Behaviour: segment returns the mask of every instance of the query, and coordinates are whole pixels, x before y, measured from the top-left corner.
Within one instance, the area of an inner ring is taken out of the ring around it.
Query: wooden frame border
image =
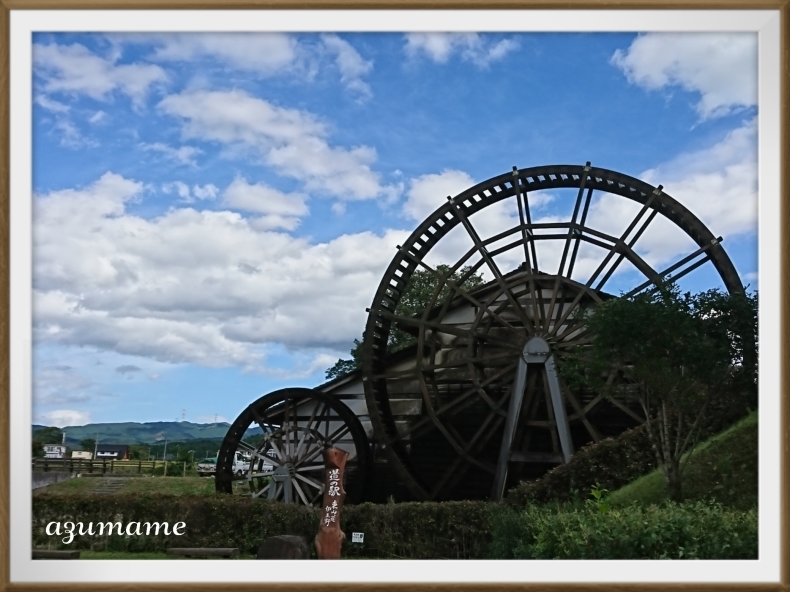
[[[388,8],[409,9],[618,9],[685,9],[689,10],[762,9],[779,10],[781,15],[780,46],[781,71],[780,90],[781,201],[780,276],[781,285],[790,285],[790,218],[790,0],[583,0],[401,0],[396,4],[391,0],[232,0],[226,3],[207,0],[0,0],[0,154],[0,441],[8,451],[10,443],[9,407],[10,401],[10,302],[9,194],[10,162],[10,10],[51,9],[380,9]],[[640,590],[688,590],[717,592],[722,590],[790,592],[790,403],[787,398],[790,387],[790,365],[787,354],[790,343],[790,320],[786,313],[790,307],[790,289],[781,293],[780,355],[781,427],[780,525],[782,554],[779,584],[611,584],[607,583],[549,584],[364,584],[324,584],[319,587],[328,592],[402,590],[412,592],[434,592],[440,590],[529,590],[533,591],[566,590],[589,592]],[[81,590],[96,592],[112,592],[193,590],[197,592],[222,590],[226,584],[157,583],[10,584],[10,470],[8,462],[0,462],[0,591],[24,591],[43,590],[55,592]],[[296,591],[315,586],[308,584],[271,584],[267,585],[235,583],[232,588],[241,592],[260,590]]]

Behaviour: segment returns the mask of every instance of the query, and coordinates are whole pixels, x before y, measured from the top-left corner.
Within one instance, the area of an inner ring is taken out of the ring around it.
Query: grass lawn
[[[715,500],[727,506],[744,509],[757,507],[758,479],[758,412],[753,412],[723,432],[698,445],[692,452],[682,476],[684,500]],[[668,498],[665,479],[660,470],[655,470],[612,493],[607,499],[612,506],[623,506],[636,502],[642,505],[658,504]]]
[[[126,478],[124,484],[114,493],[121,494],[143,494],[195,495],[200,496],[215,495],[215,484],[213,478],[193,477],[158,477],[145,476]],[[43,494],[56,495],[69,495],[90,493],[104,481],[105,477],[81,477],[67,480],[34,490],[33,495]],[[246,482],[239,482],[234,491],[241,495],[249,495],[249,491],[246,487]],[[112,479],[112,474],[107,476]]]

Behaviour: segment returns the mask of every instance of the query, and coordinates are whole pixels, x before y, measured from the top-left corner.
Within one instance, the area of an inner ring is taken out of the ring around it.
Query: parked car
[[[217,457],[212,458],[207,458],[197,463],[197,469],[198,475],[202,477],[214,475],[216,472]]]
[[[241,476],[248,472],[250,467],[250,458],[237,451],[235,454],[233,469],[234,475]],[[198,462],[197,467],[198,475],[202,477],[216,474],[217,457],[212,458],[208,458]]]

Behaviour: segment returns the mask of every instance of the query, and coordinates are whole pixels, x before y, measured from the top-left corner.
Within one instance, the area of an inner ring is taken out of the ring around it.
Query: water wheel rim
[[[394,322],[404,322],[394,314],[401,292],[416,269],[425,268],[425,258],[452,229],[468,223],[469,217],[487,207],[506,199],[524,200],[523,205],[528,208],[527,193],[545,189],[574,188],[579,190],[573,219],[560,229],[568,233],[568,242],[585,240],[599,246],[609,240],[618,247],[617,253],[644,274],[648,286],[671,273],[676,277],[706,263],[711,264],[729,293],[744,293],[744,288],[731,261],[715,236],[694,214],[658,187],[618,172],[587,166],[562,165],[527,168],[500,175],[469,188],[440,207],[423,222],[401,246],[384,274],[369,311],[362,351],[362,371],[366,402],[374,430],[392,467],[413,495],[421,499],[435,499],[436,494],[415,469],[403,436],[399,432],[389,402],[387,375],[387,342]],[[639,216],[648,211],[647,224],[659,214],[688,236],[698,247],[698,262],[678,265],[677,269],[656,271],[640,257],[631,245],[579,223],[576,215],[583,191],[588,191],[587,204],[593,192],[611,194],[632,201],[641,206]],[[522,233],[525,255],[528,261],[527,243],[553,239],[551,235],[537,235],[535,223],[526,224],[522,216],[521,224],[503,233],[500,239],[508,238]],[[426,350],[432,350],[423,337],[442,328],[431,324],[426,311],[418,324],[417,368],[422,363]],[[456,436],[442,429],[441,422],[430,418],[461,457],[466,454]],[[414,375],[419,382],[424,404],[431,402],[431,394],[425,384],[424,373],[420,371]],[[599,278],[599,286],[583,286],[594,295],[600,294],[609,276]],[[471,251],[456,261],[450,270],[458,270],[471,256]],[[527,270],[538,276],[538,265]],[[476,243],[479,252],[488,246]],[[526,231],[533,233],[527,240]],[[559,275],[563,273],[561,261]]]

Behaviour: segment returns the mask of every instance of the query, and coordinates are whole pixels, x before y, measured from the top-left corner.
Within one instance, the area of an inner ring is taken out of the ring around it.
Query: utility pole
[[[164,468],[164,476],[166,476],[167,472],[167,463],[166,456],[167,442],[167,438],[165,438],[165,443],[163,456]]]
[[[99,440],[99,433],[97,433],[96,436],[94,451],[93,460],[96,460],[97,455],[97,451]]]

